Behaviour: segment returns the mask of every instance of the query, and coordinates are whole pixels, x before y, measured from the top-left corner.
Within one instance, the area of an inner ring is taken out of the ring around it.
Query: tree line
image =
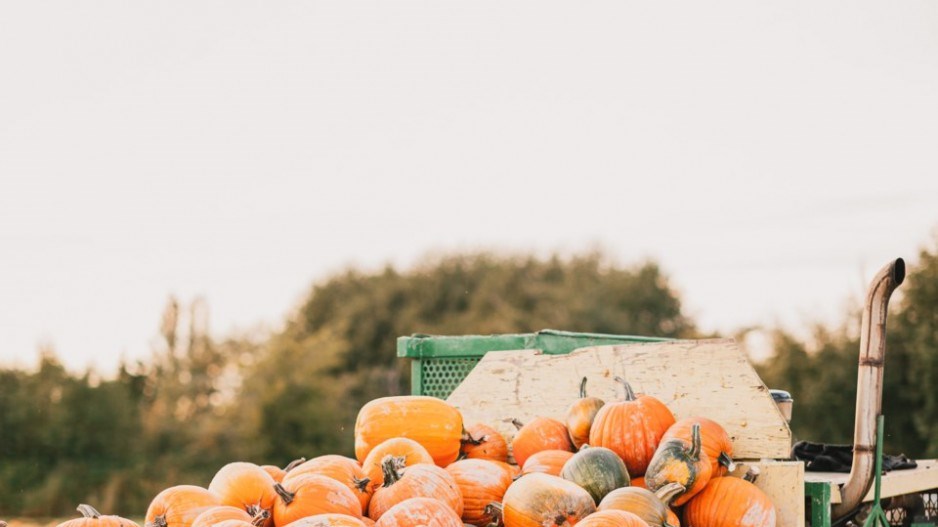
[[[395,356],[395,337],[414,333],[447,334],[528,332],[549,328],[591,332],[693,338],[702,336],[660,267],[652,261],[620,267],[601,254],[545,258],[469,254],[444,257],[404,270],[389,266],[375,273],[351,269],[315,284],[277,333],[210,338],[204,302],[169,302],[158,324],[161,339],[148,360],[122,365],[114,378],[102,378],[92,371],[77,375],[64,370],[52,350],[44,350],[36,371],[0,370],[0,510],[6,515],[46,516],[71,514],[77,502],[90,502],[111,513],[140,516],[157,491],[182,482],[206,486],[217,469],[235,459],[282,466],[297,457],[331,453],[352,455],[352,431],[358,408],[373,397],[409,392],[409,364]],[[891,315],[886,377],[887,448],[917,456],[936,455],[938,399],[926,389],[938,371],[938,250],[925,248],[911,272],[898,308]],[[757,367],[769,386],[789,389],[796,397],[793,431],[800,438],[846,442],[851,438],[857,350],[855,326],[847,324],[838,329],[816,327],[810,340],[779,329],[774,331],[774,357]]]

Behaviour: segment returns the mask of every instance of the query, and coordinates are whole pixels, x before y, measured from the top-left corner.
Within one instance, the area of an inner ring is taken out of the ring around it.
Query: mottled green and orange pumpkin
[[[678,484],[671,484],[654,493],[647,489],[633,486],[619,488],[607,494],[598,505],[598,510],[621,510],[636,514],[651,527],[678,527],[668,522],[670,509],[666,503],[676,494],[684,489]]]
[[[597,504],[610,492],[616,489],[628,486],[630,481],[626,466],[616,453],[609,449],[602,447],[592,447],[588,445],[584,446],[564,464],[560,473],[561,477],[575,483],[589,492],[592,497]]]
[[[711,469],[710,460],[702,450],[701,443],[700,424],[693,424],[691,432],[691,443],[679,438],[668,439],[660,444],[648,467],[645,477],[645,482],[649,490],[656,491],[671,483],[677,483],[684,487],[683,491],[674,496],[670,504],[677,506],[682,505],[703,489],[710,479]]]
[[[583,377],[579,389],[579,398],[571,404],[566,413],[565,422],[572,443],[575,449],[579,449],[581,446],[589,441],[589,435],[591,426],[596,415],[605,403],[602,399],[588,396],[586,391],[587,377]]]
[[[701,445],[703,450],[711,461],[711,477],[719,477],[734,469],[735,465],[732,459],[733,451],[733,444],[726,430],[718,423],[705,417],[696,416],[679,420],[667,430],[663,437],[662,441],[674,438],[682,439],[688,442],[692,440],[692,428],[694,424],[700,425]]]

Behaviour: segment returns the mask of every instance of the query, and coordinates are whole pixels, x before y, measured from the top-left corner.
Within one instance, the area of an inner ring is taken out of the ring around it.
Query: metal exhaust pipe
[[[903,282],[905,275],[905,262],[900,258],[883,267],[874,278],[869,287],[862,316],[853,455],[852,467],[847,482],[840,488],[841,502],[832,506],[832,518],[837,519],[851,513],[860,503],[871,487],[874,475],[877,418],[882,412],[883,370],[885,354],[887,306],[892,292]]]

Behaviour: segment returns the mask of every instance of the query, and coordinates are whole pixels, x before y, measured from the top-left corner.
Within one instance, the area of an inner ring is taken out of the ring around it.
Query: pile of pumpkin
[[[580,385],[580,397],[568,409],[564,421],[540,416],[525,424],[513,420],[518,429],[511,444],[515,464],[509,464],[509,446],[503,436],[485,423],[465,427],[460,412],[440,399],[416,396],[389,397],[371,401],[360,410],[355,428],[355,459],[334,455],[297,460],[283,469],[240,462],[228,464],[216,474],[207,489],[187,484],[168,488],[155,497],[146,514],[146,527],[567,527],[680,527],[679,512],[685,527],[775,527],[776,509],[763,492],[745,478],[724,477],[732,467],[732,442],[722,426],[701,416],[677,421],[663,402],[651,396],[634,393],[628,383],[618,378],[625,390],[624,400],[607,403],[585,394],[586,378]],[[62,523],[58,527],[131,527],[135,523],[116,516],[103,516],[88,505],[81,505],[82,518]]]

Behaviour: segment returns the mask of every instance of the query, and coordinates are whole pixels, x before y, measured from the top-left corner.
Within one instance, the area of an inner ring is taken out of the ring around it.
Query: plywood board
[[[938,460],[917,460],[918,468],[906,470],[897,470],[886,473],[882,478],[881,497],[889,497],[921,492],[938,488]],[[841,503],[840,487],[848,480],[848,474],[841,473],[805,472],[805,480],[811,482],[825,482],[832,483],[831,494],[831,503]],[[874,490],[872,486],[863,501],[868,502],[873,500]]]
[[[733,475],[741,477],[751,465],[759,468],[759,475],[755,483],[772,501],[776,508],[777,518],[777,527],[805,527],[804,473],[804,466],[803,462],[766,460],[764,461],[749,461],[741,463]]]
[[[507,421],[515,417],[524,422],[536,416],[548,416],[562,420],[570,403],[576,399],[581,378],[588,377],[588,393],[608,401],[622,399],[623,389],[613,378],[619,375],[629,380],[635,390],[653,395],[663,401],[678,419],[701,414],[722,424],[733,440],[736,458],[744,459],[788,458],[792,434],[767,389],[732,338],[593,347],[580,349],[566,355],[545,355],[535,350],[505,351],[488,353],[449,398],[449,402],[460,409],[467,423],[483,422],[493,426],[510,440],[516,429]]]

